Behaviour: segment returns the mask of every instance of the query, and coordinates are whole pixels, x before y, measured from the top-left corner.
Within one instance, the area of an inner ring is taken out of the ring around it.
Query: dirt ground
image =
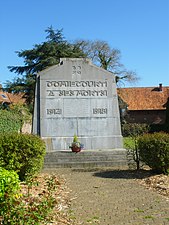
[[[87,225],[89,224],[94,225],[98,224],[105,225],[152,225],[165,225],[169,224],[169,198],[158,193],[158,191],[155,187],[159,186],[159,183],[154,181],[154,185],[150,185],[150,182],[152,174],[148,171],[140,171],[140,172],[125,170],[115,170],[111,168],[103,169],[64,169],[59,168],[52,172],[63,177],[66,181],[66,186],[70,189],[71,207],[69,210],[70,215],[74,225],[81,225],[79,224]]]

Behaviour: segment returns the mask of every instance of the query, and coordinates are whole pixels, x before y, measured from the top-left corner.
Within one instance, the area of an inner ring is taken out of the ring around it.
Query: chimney
[[[159,91],[162,91],[162,83],[160,83],[159,86]]]

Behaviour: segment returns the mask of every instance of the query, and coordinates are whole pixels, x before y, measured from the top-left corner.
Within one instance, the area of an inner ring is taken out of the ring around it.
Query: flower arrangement
[[[78,139],[77,135],[74,135],[73,141],[69,147],[72,151],[73,152],[77,152],[75,153],[82,151],[80,150],[84,148],[84,145],[80,143],[80,141]]]

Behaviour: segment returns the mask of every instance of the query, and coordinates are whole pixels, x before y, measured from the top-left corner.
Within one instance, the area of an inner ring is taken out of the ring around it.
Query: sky
[[[16,52],[33,48],[35,44],[39,44],[45,41],[47,35],[45,31],[48,27],[52,26],[55,30],[63,28],[63,34],[66,40],[71,41],[78,39],[93,40],[100,40],[105,41],[113,48],[118,48],[121,52],[121,63],[125,65],[126,69],[135,71],[140,78],[138,82],[132,85],[138,87],[151,87],[158,86],[160,82],[165,86],[169,86],[169,0],[29,0],[25,1],[21,0],[0,0],[0,26],[1,30],[0,39],[0,83],[4,85],[7,80],[11,81],[18,75],[9,71],[8,66],[19,66],[24,65],[23,59],[18,57]],[[131,84],[124,84],[124,86],[131,86]]]

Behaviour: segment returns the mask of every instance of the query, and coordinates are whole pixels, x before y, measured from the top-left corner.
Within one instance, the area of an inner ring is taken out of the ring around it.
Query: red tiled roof
[[[160,91],[159,87],[148,87],[128,88],[118,88],[118,94],[124,102],[128,105],[128,109],[131,110],[163,110],[166,108],[166,104],[168,100],[169,96],[169,86],[165,86],[167,87],[162,87],[162,91]]]
[[[8,97],[12,103],[23,103],[21,104],[25,103],[26,99],[25,100],[24,95],[25,94],[21,93],[16,94],[8,93]]]
[[[4,92],[0,91],[0,101],[1,103],[4,102],[10,103],[10,101],[7,94]]]
[[[25,98],[23,97],[24,95],[25,94],[21,93],[16,94],[4,92],[0,91],[0,102],[15,103],[25,103]]]

